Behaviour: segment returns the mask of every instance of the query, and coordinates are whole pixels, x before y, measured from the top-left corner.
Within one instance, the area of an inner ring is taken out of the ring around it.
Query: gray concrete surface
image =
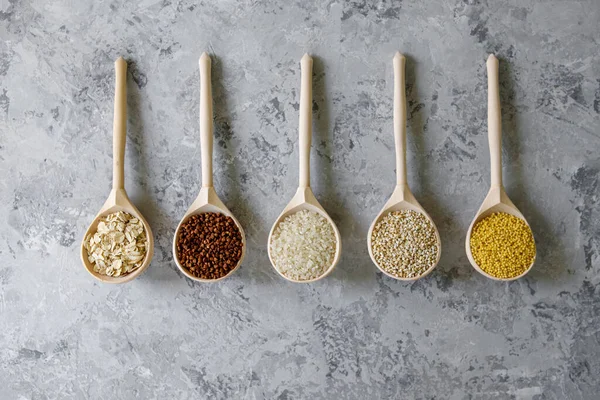
[[[599,1],[461,1],[345,2],[207,1],[75,1],[5,0],[0,3],[0,319],[0,399],[338,399],[596,399],[600,385],[599,138],[600,108]],[[280,279],[267,262],[266,241],[271,224],[293,194],[297,180],[297,119],[300,58],[305,51],[315,55],[314,92],[313,184],[318,198],[339,224],[344,246],[342,261],[330,278],[313,285],[292,285]],[[195,285],[177,272],[170,251],[174,227],[199,190],[198,57],[204,49],[212,53],[215,108],[215,176],[217,191],[246,227],[249,250],[244,266],[231,279],[216,285]],[[392,56],[397,49],[406,53],[409,108],[409,181],[416,195],[438,224],[444,245],[438,270],[422,281],[407,285],[383,277],[370,262],[366,247],[366,229],[394,187],[394,164],[392,123]],[[129,60],[129,125],[126,170],[126,189],[152,224],[157,244],[154,260],[146,273],[132,283],[117,287],[98,284],[85,272],[78,258],[80,237],[109,192],[111,178],[113,62],[121,54]],[[488,188],[489,160],[486,133],[486,56],[491,51],[501,58],[501,90],[504,131],[504,169],[507,191],[532,224],[538,245],[538,263],[528,277],[509,284],[495,283],[476,274],[464,254],[464,234]]]

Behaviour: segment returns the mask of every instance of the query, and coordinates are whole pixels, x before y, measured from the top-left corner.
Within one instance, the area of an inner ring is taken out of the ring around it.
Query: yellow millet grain
[[[519,218],[506,213],[494,213],[476,223],[472,230],[470,241],[471,252],[475,261],[480,268],[491,276],[502,279],[509,279],[520,275],[525,272],[534,261],[536,250],[533,234],[526,222]]]

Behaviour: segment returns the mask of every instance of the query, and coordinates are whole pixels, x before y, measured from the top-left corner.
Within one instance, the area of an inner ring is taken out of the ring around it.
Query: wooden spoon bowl
[[[216,282],[226,278],[233,274],[243,262],[246,250],[246,242],[244,230],[239,222],[219,198],[215,191],[213,184],[212,156],[213,148],[213,116],[211,74],[211,59],[205,51],[199,59],[199,66],[201,82],[200,91],[200,129],[202,168],[202,187],[199,194],[187,211],[178,225],[173,239],[173,255],[176,265],[185,276],[195,281],[202,282]],[[177,249],[177,244],[181,226],[187,222],[191,216],[209,212],[214,213],[220,213],[232,218],[240,232],[242,241],[242,253],[236,266],[227,274],[217,279],[205,279],[194,276],[188,269],[181,265]]]
[[[533,266],[535,262],[535,256],[530,266],[524,272],[517,276],[510,278],[499,278],[489,274],[480,268],[475,260],[471,251],[470,240],[473,228],[478,222],[495,213],[505,213],[519,218],[525,222],[530,229],[529,224],[523,215],[507,196],[503,187],[493,187],[490,190],[479,210],[470,225],[467,232],[467,239],[465,242],[465,248],[468,259],[475,270],[488,278],[499,281],[510,281],[518,279],[527,274]]]
[[[213,187],[202,187],[198,196],[177,226],[173,242],[173,255],[177,266],[186,277],[199,282],[216,282],[225,279],[235,272],[241,265],[245,256],[246,250],[246,243],[244,230],[239,222],[221,201],[218,197]],[[219,213],[232,218],[240,232],[242,240],[242,253],[238,262],[234,268],[227,274],[217,279],[205,279],[195,276],[186,268],[180,264],[177,246],[181,226],[185,224],[192,216],[201,214],[204,213]]]
[[[97,279],[105,283],[124,283],[132,280],[144,272],[145,269],[149,266],[153,256],[154,242],[152,232],[148,223],[136,207],[130,201],[124,189],[113,189],[105,203],[85,233],[81,247],[81,260],[88,272]],[[88,235],[95,233],[101,218],[120,211],[128,213],[139,219],[142,223],[144,227],[147,239],[146,248],[146,253],[141,266],[128,274],[117,277],[100,274],[94,271],[93,264],[89,262],[87,249],[83,246]]]
[[[127,64],[121,56],[115,63],[115,94],[113,136],[113,187],[108,198],[87,230],[83,238],[81,246],[81,259],[84,266],[89,273],[97,279],[106,283],[124,283],[132,280],[141,274],[149,265],[152,259],[154,246],[153,234],[147,221],[129,199],[124,188],[124,160],[126,136],[127,112],[127,101],[126,86]],[[85,247],[85,241],[89,234],[96,233],[100,218],[120,211],[127,212],[140,220],[144,227],[147,239],[146,248],[146,254],[140,267],[128,274],[117,277],[103,275],[95,272],[92,264],[88,259],[88,253]]]
[[[511,281],[521,278],[529,272],[535,263],[535,255],[531,264],[524,272],[517,276],[509,278],[499,278],[491,275],[482,270],[476,262],[471,251],[470,241],[473,228],[478,222],[494,213],[500,212],[509,214],[519,218],[525,222],[530,229],[529,224],[523,215],[509,198],[505,191],[502,181],[501,144],[501,115],[500,104],[498,71],[499,63],[497,58],[492,53],[488,58],[487,62],[488,82],[488,135],[490,152],[491,174],[491,186],[489,191],[468,229],[465,242],[465,248],[468,259],[475,270],[488,278],[499,281]]]
[[[339,261],[341,254],[341,237],[339,231],[334,222],[316,199],[310,187],[310,154],[312,130],[312,73],[313,59],[306,53],[301,60],[301,83],[299,119],[299,186],[297,192],[281,213],[273,225],[268,238],[268,252],[271,263],[279,275],[289,281],[297,283],[310,283],[322,279],[331,273]],[[271,253],[271,241],[273,233],[280,222],[286,217],[303,210],[315,212],[324,217],[332,227],[336,240],[336,249],[333,261],[326,271],[318,277],[308,280],[295,280],[281,273],[277,268]]]
[[[341,236],[336,225],[315,197],[310,187],[299,188],[293,198],[286,206],[273,225],[268,237],[268,254],[271,263],[278,274],[287,280],[296,283],[308,283],[317,281],[324,278],[332,272],[338,263],[341,255]],[[274,232],[279,223],[289,216],[303,210],[315,212],[325,218],[333,229],[336,240],[336,249],[332,263],[324,273],[314,279],[306,280],[296,280],[285,275],[278,270],[275,266],[275,262],[272,256],[270,243]]]
[[[373,221],[368,232],[368,249],[370,257],[379,270],[391,278],[403,281],[414,281],[423,277],[432,272],[439,262],[441,255],[441,239],[437,228],[431,217],[418,202],[412,193],[407,183],[406,164],[406,104],[405,81],[405,57],[401,53],[397,52],[393,59],[394,73],[394,130],[396,157],[396,161],[397,181],[396,186],[389,200],[387,201],[382,210]],[[434,264],[421,274],[417,276],[407,278],[399,277],[389,273],[379,265],[373,253],[372,244],[372,236],[374,228],[384,216],[393,211],[402,211],[409,210],[421,213],[429,220],[434,228],[438,246],[437,258]]]
[[[374,220],[371,225],[368,232],[368,248],[369,254],[373,262],[382,273],[394,279],[402,281],[413,281],[425,277],[433,271],[439,262],[441,255],[441,240],[438,229],[430,216],[418,202],[407,185],[397,185],[390,198],[383,208]],[[438,246],[437,258],[434,264],[418,276],[412,277],[399,277],[389,273],[379,265],[373,253],[372,244],[372,239],[373,231],[382,218],[391,212],[398,211],[406,211],[404,210],[414,211],[423,214],[431,223],[434,229]]]

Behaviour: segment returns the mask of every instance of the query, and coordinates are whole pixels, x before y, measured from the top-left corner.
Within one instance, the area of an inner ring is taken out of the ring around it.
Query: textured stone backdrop
[[[599,1],[467,0],[382,2],[348,1],[206,1],[199,5],[187,0],[99,1],[2,0],[0,8],[0,279],[0,399],[193,399],[197,398],[282,399],[464,399],[595,399],[600,382],[599,172],[600,74],[600,5]],[[313,285],[293,285],[279,278],[267,261],[266,240],[271,224],[295,191],[297,180],[297,119],[300,58],[305,51],[314,55],[314,126],[312,166],[315,193],[338,223],[343,237],[343,259],[331,277]],[[198,57],[205,50],[212,54],[215,125],[215,178],[217,192],[246,228],[249,250],[244,264],[232,278],[215,285],[196,285],[179,274],[171,258],[171,242],[176,224],[200,189]],[[113,61],[121,54],[129,60],[129,122],[125,187],[153,227],[157,244],[153,262],[143,277],[123,286],[100,285],[85,272],[78,257],[80,238],[107,195],[111,184]],[[395,181],[392,126],[392,56],[398,49],[407,55],[409,179],[413,191],[438,224],[443,242],[442,259],[435,273],[411,285],[383,277],[369,260],[366,245],[367,228],[391,192]],[[500,56],[506,190],[531,223],[538,243],[538,262],[528,277],[506,285],[485,279],[471,268],[464,253],[464,234],[488,188],[489,161],[486,128],[486,56],[491,51]]]

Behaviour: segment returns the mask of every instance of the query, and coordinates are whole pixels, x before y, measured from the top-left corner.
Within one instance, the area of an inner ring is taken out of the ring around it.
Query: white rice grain
[[[333,227],[325,217],[313,211],[303,210],[286,217],[277,225],[272,235],[270,245],[270,254],[276,268],[283,275],[293,280],[302,281],[310,280],[320,277],[329,269],[333,262],[335,256],[337,243]]]

